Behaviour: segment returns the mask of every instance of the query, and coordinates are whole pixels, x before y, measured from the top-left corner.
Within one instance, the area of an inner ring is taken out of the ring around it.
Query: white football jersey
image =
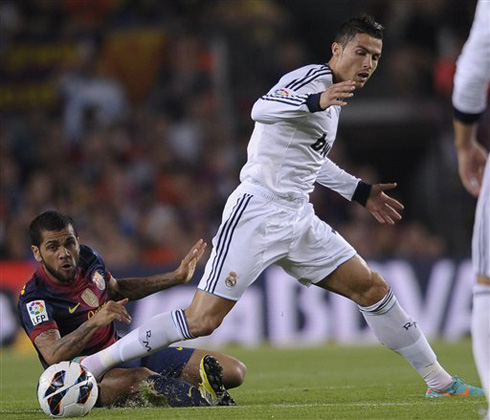
[[[248,159],[240,174],[240,181],[262,185],[280,197],[292,199],[307,199],[314,187],[316,181],[334,190],[350,200],[354,192],[359,180],[341,169],[326,157],[335,142],[341,106],[330,106],[325,111],[311,112],[307,104],[308,97],[313,94],[319,94],[333,84],[333,76],[327,64],[306,66],[285,74],[268,93],[257,100],[252,109],[252,118],[256,123],[247,149]]]
[[[490,0],[479,0],[476,8],[474,20],[469,37],[464,46],[461,54],[457,62],[457,67],[454,82],[454,87],[452,100],[455,108],[463,113],[478,114],[486,109],[488,85],[490,78]]]

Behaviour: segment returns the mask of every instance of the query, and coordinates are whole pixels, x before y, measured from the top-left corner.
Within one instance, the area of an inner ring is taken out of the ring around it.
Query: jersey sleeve
[[[332,161],[327,158],[320,170],[316,181],[320,184],[336,192],[345,198],[351,201],[355,191],[358,185],[361,180],[343,170]]]
[[[476,118],[485,110],[487,102],[488,85],[490,78],[490,2],[480,0],[477,5],[474,21],[468,38],[458,59],[456,71],[454,79],[454,87],[452,100],[455,111],[455,116],[465,122],[465,114],[475,115]]]
[[[313,95],[303,94],[297,94],[291,90],[286,88],[279,88],[263,96],[257,100],[252,109],[251,115],[253,120],[257,122],[268,124],[274,123],[284,119],[300,118],[312,112],[309,107],[313,103],[313,99],[308,98]]]
[[[58,325],[54,319],[52,306],[45,299],[33,297],[28,297],[25,299],[20,299],[18,306],[18,310],[22,325],[32,342],[33,342],[38,335],[48,330],[54,329],[58,329]]]

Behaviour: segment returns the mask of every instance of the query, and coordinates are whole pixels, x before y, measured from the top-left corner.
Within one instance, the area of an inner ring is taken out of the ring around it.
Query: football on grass
[[[74,362],[63,361],[47,368],[40,377],[37,390],[38,399],[41,407],[46,414],[52,417],[80,417],[89,413],[95,404],[98,396],[98,388],[97,383],[93,375],[85,368],[78,363]]]

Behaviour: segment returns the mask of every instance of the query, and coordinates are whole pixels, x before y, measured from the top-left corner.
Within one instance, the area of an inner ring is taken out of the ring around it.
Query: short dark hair
[[[383,35],[384,27],[380,24],[376,22],[372,16],[366,14],[360,15],[362,16],[350,18],[341,25],[335,37],[334,41],[344,46],[358,34],[363,33],[378,39],[383,39]]]
[[[56,211],[49,210],[44,212],[36,217],[31,223],[29,229],[31,244],[38,247],[40,246],[42,239],[41,230],[51,231],[58,231],[66,228],[70,225],[72,226],[76,237],[78,237],[77,229],[73,219],[69,216]]]

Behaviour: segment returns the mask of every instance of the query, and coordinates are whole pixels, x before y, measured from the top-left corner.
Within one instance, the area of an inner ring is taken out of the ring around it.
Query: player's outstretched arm
[[[379,223],[392,225],[397,221],[401,220],[402,217],[399,212],[405,207],[397,200],[384,193],[387,191],[395,188],[397,184],[395,183],[390,183],[388,184],[376,184],[372,185],[370,193],[365,206]]]
[[[140,299],[152,294],[174,286],[184,284],[190,281],[194,274],[197,263],[201,258],[207,245],[201,238],[191,249],[181,262],[178,268],[174,271],[167,273],[160,274],[148,277],[144,277],[117,279],[111,278],[109,285],[109,289],[111,297],[116,299],[124,297],[133,300]]]

